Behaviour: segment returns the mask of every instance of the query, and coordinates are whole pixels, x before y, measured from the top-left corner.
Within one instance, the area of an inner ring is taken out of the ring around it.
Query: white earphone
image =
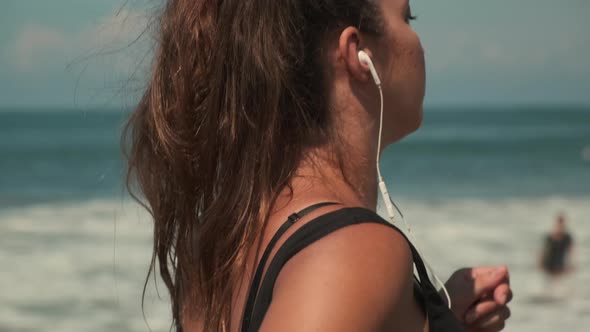
[[[374,65],[368,54],[361,49],[358,53],[358,58],[361,64],[368,66],[373,80],[379,91],[380,97],[380,113],[379,130],[377,151],[376,166],[378,178],[378,183],[383,201],[388,215],[392,224],[395,224],[394,204],[388,193],[386,185],[381,175],[379,162],[380,158],[381,142],[382,138],[383,116],[383,94],[381,86],[381,82]],[[451,308],[451,300],[447,290],[443,283],[440,280],[428,263],[424,257],[423,258],[426,265],[430,270],[432,274],[443,290],[447,299],[448,307]],[[396,206],[395,207],[399,213],[405,225],[409,235],[416,246],[416,240],[413,235],[410,228],[402,214]]]
[[[373,63],[371,59],[365,51],[361,50],[358,53],[358,57],[360,62],[365,65],[369,67],[370,71],[371,74],[376,85],[379,86],[381,85],[381,82]]]

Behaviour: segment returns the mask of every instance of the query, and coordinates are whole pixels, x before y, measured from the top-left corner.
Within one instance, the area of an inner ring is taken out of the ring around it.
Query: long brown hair
[[[144,95],[130,119],[123,138],[128,150],[128,186],[131,193],[143,198],[154,220],[154,246],[148,277],[157,267],[170,292],[174,322],[179,322],[183,315],[202,318],[205,331],[226,331],[229,327],[233,287],[245,270],[245,256],[255,245],[264,227],[277,194],[286,188],[307,147],[326,142],[330,123],[326,92],[326,72],[322,63],[323,40],[339,27],[356,26],[363,32],[378,35],[381,29],[377,6],[365,0],[168,0],[159,18],[157,45],[152,75]]]

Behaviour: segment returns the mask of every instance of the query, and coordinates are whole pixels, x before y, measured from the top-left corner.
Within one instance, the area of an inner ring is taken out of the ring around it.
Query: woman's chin
[[[413,131],[415,131],[420,128],[421,125],[423,120],[423,105],[421,104],[418,108],[416,115],[415,127]]]

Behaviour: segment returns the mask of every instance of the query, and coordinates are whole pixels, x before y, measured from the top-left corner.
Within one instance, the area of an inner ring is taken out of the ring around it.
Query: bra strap
[[[258,265],[254,276],[252,280],[244,312],[241,331],[244,332],[248,331],[254,306],[266,263],[274,247],[282,235],[295,223],[306,215],[319,208],[330,205],[339,204],[334,202],[321,202],[307,207],[298,212],[291,214],[278,230],[270,241],[265,250]]]

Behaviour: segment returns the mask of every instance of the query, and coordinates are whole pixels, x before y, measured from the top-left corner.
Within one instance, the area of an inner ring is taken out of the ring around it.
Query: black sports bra
[[[362,208],[344,208],[324,214],[308,222],[290,236],[278,250],[262,279],[264,268],[272,250],[280,238],[291,225],[310,212],[320,207],[336,203],[318,203],[288,217],[287,221],[282,225],[270,241],[261,258],[252,281],[247,300],[240,332],[253,332],[258,331],[272,300],[272,294],[275,283],[282,268],[293,256],[312,243],[333,232],[346,226],[363,223],[377,223],[389,226],[401,233],[409,243],[419,280],[416,279],[416,295],[428,318],[431,332],[459,332],[464,331],[460,323],[449,309],[429,279],[425,266],[416,249],[400,230],[386,221],[373,211]]]
[[[336,203],[318,203],[288,217],[287,221],[280,227],[267,246],[258,265],[250,287],[240,332],[255,332],[259,330],[265,315],[271,303],[274,285],[282,268],[293,256],[312,243],[337,230],[350,225],[365,223],[378,223],[391,227],[402,234],[409,244],[418,276],[415,280],[415,296],[429,319],[430,332],[464,332],[461,324],[449,309],[429,279],[424,263],[413,245],[400,230],[383,219],[373,211],[362,208],[344,208],[324,214],[310,221],[291,235],[279,249],[271,262],[263,279],[264,268],[272,250],[280,238],[287,230],[291,226],[308,213],[320,207]],[[177,332],[182,332],[181,324],[177,324]]]

